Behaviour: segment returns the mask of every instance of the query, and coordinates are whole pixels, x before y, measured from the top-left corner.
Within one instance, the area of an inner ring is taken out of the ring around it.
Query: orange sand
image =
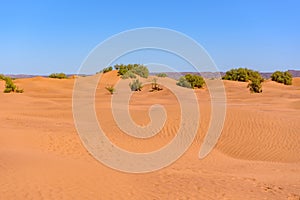
[[[210,117],[210,104],[209,92],[205,89],[196,91],[199,101],[201,113],[200,128],[196,139],[188,151],[175,163],[159,171],[145,174],[129,174],[116,171],[105,166],[94,159],[83,146],[77,134],[73,120],[72,111],[72,90],[75,79],[60,80],[37,77],[28,79],[19,79],[15,81],[17,85],[24,89],[25,93],[21,94],[8,94],[0,93],[0,199],[127,199],[296,199],[300,200],[300,79],[295,77],[293,86],[287,86],[269,81],[263,82],[263,94],[250,94],[246,87],[247,83],[224,81],[228,101],[226,121],[222,134],[216,147],[204,160],[198,160],[198,153],[207,130]],[[163,130],[154,137],[147,140],[136,139],[123,134],[116,126],[112,118],[109,101],[111,97],[104,87],[117,81],[116,72],[112,71],[104,76],[96,92],[96,103],[97,115],[101,125],[111,140],[120,147],[137,152],[144,152],[151,151],[163,146],[174,137],[179,125],[180,114],[176,98],[168,89],[158,92],[148,92],[149,86],[145,86],[142,92],[136,93],[132,96],[130,103],[130,112],[138,124],[145,124],[149,123],[148,108],[154,103],[159,103],[165,106],[169,117]],[[4,89],[4,82],[0,80],[0,91]]]

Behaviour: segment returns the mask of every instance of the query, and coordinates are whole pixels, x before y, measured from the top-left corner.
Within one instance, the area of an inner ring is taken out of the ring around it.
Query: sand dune
[[[198,98],[201,115],[199,131],[193,144],[190,148],[180,159],[170,166],[156,172],[144,174],[129,174],[116,171],[105,166],[94,159],[83,146],[75,129],[72,112],[72,91],[75,79],[61,80],[37,77],[15,80],[16,84],[26,91],[22,94],[8,94],[0,93],[0,129],[0,199],[188,199],[300,199],[300,78],[295,78],[292,86],[287,86],[270,81],[264,81],[262,94],[251,94],[246,87],[247,83],[224,81],[227,98],[227,116],[222,134],[215,149],[203,160],[198,160],[198,153],[209,125],[211,109],[209,91],[204,89],[194,91]],[[136,139],[122,133],[118,128],[112,117],[110,103],[111,95],[105,90],[105,86],[115,84],[119,79],[115,71],[104,74],[96,91],[96,113],[100,124],[112,142],[124,149],[136,152],[149,152],[161,147],[168,143],[175,135],[179,127],[180,117],[179,106],[174,94],[166,88],[158,92],[149,92],[150,85],[145,86],[142,91],[132,95],[130,102],[130,113],[135,121],[141,125],[149,124],[148,108],[155,103],[163,105],[167,111],[168,119],[162,131],[154,137],[147,139]],[[0,90],[4,90],[4,82],[0,80]]]

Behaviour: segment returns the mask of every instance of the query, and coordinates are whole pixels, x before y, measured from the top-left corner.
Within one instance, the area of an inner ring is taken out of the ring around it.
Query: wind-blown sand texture
[[[300,199],[300,78],[294,78],[292,87],[269,81],[263,82],[263,94],[251,94],[247,88],[247,83],[224,81],[227,97],[227,113],[224,128],[221,136],[215,149],[203,160],[198,160],[198,153],[209,125],[210,115],[210,97],[207,89],[196,90],[200,108],[201,116],[198,134],[193,144],[185,154],[172,165],[155,172],[144,174],[129,174],[116,171],[105,166],[94,159],[83,146],[75,129],[72,112],[72,91],[75,79],[60,80],[37,77],[15,80],[16,84],[26,92],[22,94],[0,94],[0,199],[125,199],[273,199]],[[113,120],[109,104],[111,96],[104,87],[109,84],[113,84],[119,79],[114,71],[105,74],[96,91],[96,110],[99,121],[110,140],[122,148],[136,152],[147,152],[152,151],[163,146],[173,138],[179,126],[180,116],[179,105],[174,95],[167,89],[157,92],[149,92],[150,86],[145,86],[141,92],[134,93],[130,102],[130,112],[133,118],[138,124],[145,125],[150,121],[148,114],[148,108],[155,103],[165,106],[168,116],[165,126],[161,132],[152,138],[148,139],[137,139],[121,133]],[[0,90],[4,90],[4,81],[0,81]]]

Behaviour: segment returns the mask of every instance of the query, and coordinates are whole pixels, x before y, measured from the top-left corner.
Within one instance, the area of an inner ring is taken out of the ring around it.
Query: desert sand
[[[224,81],[227,98],[227,112],[223,132],[214,150],[203,160],[198,160],[198,153],[209,125],[210,115],[210,98],[208,89],[201,89],[195,90],[199,103],[201,115],[199,131],[194,142],[187,152],[178,160],[171,165],[158,171],[144,174],[130,174],[117,171],[107,167],[93,158],[84,147],[79,138],[74,124],[72,112],[72,91],[75,79],[62,80],[37,77],[33,78],[18,79],[14,82],[26,92],[22,94],[0,94],[0,199],[127,199],[273,199],[279,199],[300,200],[300,78],[294,78],[292,87],[266,80],[263,84],[263,94],[251,94],[247,88],[247,83]],[[180,117],[179,105],[172,92],[167,89],[157,92],[148,92],[150,86],[145,86],[141,92],[134,93],[130,101],[130,113],[137,124],[144,125],[149,122],[148,109],[154,103],[158,103],[164,106],[168,114],[168,119],[162,131],[151,139],[136,139],[122,133],[118,128],[113,120],[110,106],[111,95],[103,88],[108,84],[113,84],[119,79],[114,71],[105,74],[96,91],[96,109],[99,122],[112,142],[122,148],[135,152],[149,152],[161,147],[173,138],[177,131]],[[0,90],[4,90],[4,82],[0,81]]]

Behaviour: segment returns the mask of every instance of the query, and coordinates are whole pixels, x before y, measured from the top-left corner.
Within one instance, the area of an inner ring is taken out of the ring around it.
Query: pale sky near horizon
[[[239,0],[218,1],[214,0],[190,1],[183,1],[179,3],[175,1],[94,1],[90,0],[86,1],[48,0],[43,1],[31,0],[20,1],[12,0],[1,0],[0,5],[0,73],[9,74],[48,74],[54,72],[76,73],[80,65],[94,47],[111,36],[130,29],[145,27],[159,27],[171,29],[184,33],[195,40],[205,48],[221,71],[236,67],[246,67],[261,71],[269,71],[293,69],[300,69],[300,11],[300,1],[294,0],[255,0],[251,1]],[[136,62],[147,62],[139,58]],[[178,64],[178,71],[183,67]]]

